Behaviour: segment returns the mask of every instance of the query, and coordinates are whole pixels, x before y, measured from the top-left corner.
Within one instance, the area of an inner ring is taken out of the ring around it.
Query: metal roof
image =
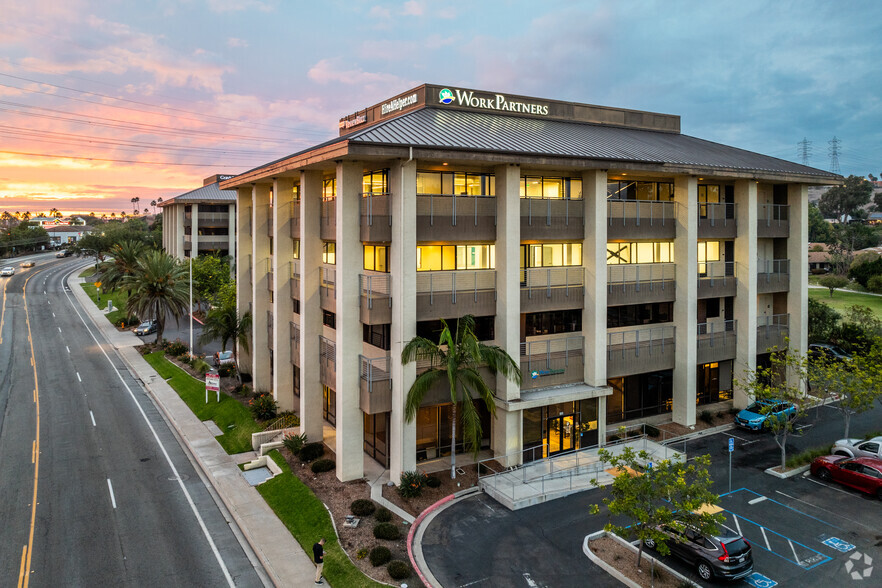
[[[236,192],[231,190],[220,190],[219,184],[215,182],[163,201],[160,206],[184,203],[221,202],[236,203]]]

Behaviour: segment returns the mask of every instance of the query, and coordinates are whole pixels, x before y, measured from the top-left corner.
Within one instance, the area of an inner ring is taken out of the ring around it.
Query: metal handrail
[[[457,295],[471,293],[476,303],[480,292],[491,291],[496,292],[497,282],[496,270],[490,270],[465,270],[417,272],[416,290],[418,294],[430,294],[430,303],[433,303],[435,294],[453,294],[453,303],[457,303]]]
[[[607,347],[608,359],[612,358],[613,353],[621,350],[622,359],[624,358],[625,350],[633,347],[636,356],[639,357],[641,346],[648,347],[650,356],[654,347],[660,347],[660,352],[664,353],[666,345],[672,347],[675,343],[676,328],[672,324],[656,327],[640,327],[607,333]]]
[[[368,309],[372,309],[374,300],[386,300],[390,309],[392,305],[391,290],[391,276],[388,274],[359,274],[359,285],[361,296],[367,300]]]
[[[712,348],[720,341],[736,334],[737,326],[737,320],[726,320],[724,321],[717,321],[701,323],[697,324],[697,337],[700,342],[709,343],[708,346]]]
[[[607,211],[608,223],[611,227],[616,219],[620,219],[623,226],[628,218],[635,219],[636,226],[640,226],[641,221],[646,221],[651,225],[658,223],[662,225],[673,222],[676,211],[676,201],[662,201],[619,199],[608,198],[607,203]]]
[[[544,202],[544,213],[536,214],[537,218],[545,216],[545,226],[551,226],[552,212],[552,202],[565,202],[563,219],[565,219],[565,225],[569,226],[571,217],[576,220],[580,220],[584,226],[584,200],[581,198],[576,199],[570,198],[538,198],[521,196],[521,203],[527,202],[527,211],[526,219],[529,226],[533,225],[534,210],[533,212],[534,201],[538,203]],[[573,213],[571,216],[571,205],[573,208]],[[523,210],[521,213],[523,219]],[[569,204],[574,201],[574,204]]]
[[[774,259],[770,260],[766,260],[758,260],[758,268],[757,273],[759,278],[764,278],[768,283],[773,275],[790,275],[790,259]]]
[[[658,284],[663,290],[666,283],[675,281],[676,269],[676,263],[642,263],[640,264],[613,264],[607,266],[607,280],[608,288],[611,292],[614,286],[619,286],[623,288],[627,285],[635,285],[635,290],[639,292],[642,286],[649,286],[651,290]]]
[[[373,226],[374,204],[374,199],[387,201],[391,199],[391,193],[362,192],[358,194],[361,198],[361,215],[366,218],[368,226]],[[388,213],[388,203],[386,207],[387,211],[388,223],[390,227],[392,224],[392,215]]]
[[[360,366],[360,378],[368,383],[368,391],[373,392],[373,382],[387,381],[391,380],[391,355],[369,358],[359,354]]]
[[[770,227],[773,222],[779,225],[789,221],[789,205],[781,204],[764,203],[759,205],[758,216],[758,220],[761,222],[765,221],[766,225]]]
[[[718,223],[724,226],[736,223],[736,204],[725,202],[698,202],[699,211],[699,220],[707,220],[710,227],[715,227]]]
[[[568,296],[570,288],[584,287],[584,268],[580,266],[572,266],[570,267],[528,268],[520,270],[520,278],[521,290],[528,292],[528,296],[531,300],[535,292],[545,292],[546,297],[551,297],[553,289],[563,288]]]
[[[563,359],[564,366],[568,366],[571,358],[583,357],[584,349],[584,336],[562,336],[520,343],[520,361],[527,364],[525,377],[535,369],[552,369],[552,361]]]
[[[325,337],[320,335],[319,338],[320,361],[325,361],[336,366],[336,343]]]
[[[435,199],[441,199],[442,201],[451,200],[450,211],[451,226],[457,226],[457,219],[458,207],[464,206],[456,204],[458,200],[473,200],[472,213],[474,226],[478,226],[478,216],[488,216],[486,209],[488,206],[481,206],[481,210],[479,215],[479,202],[492,200],[493,217],[495,226],[497,218],[496,195],[488,195],[450,194],[439,194],[417,193],[417,216],[426,215],[426,212],[420,210],[425,208],[425,201],[428,200],[428,213],[430,226],[434,226],[436,213],[435,208]]]

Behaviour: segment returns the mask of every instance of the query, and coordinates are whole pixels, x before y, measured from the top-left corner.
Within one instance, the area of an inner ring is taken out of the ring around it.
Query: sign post
[[[219,402],[220,377],[218,373],[213,369],[205,374],[206,394],[206,398],[205,402],[208,403],[208,392],[212,391],[216,392],[217,398],[217,402]]]
[[[734,438],[730,437],[728,442],[729,462],[729,494],[732,490],[731,485],[732,476],[731,471],[732,473],[732,454],[734,451]]]

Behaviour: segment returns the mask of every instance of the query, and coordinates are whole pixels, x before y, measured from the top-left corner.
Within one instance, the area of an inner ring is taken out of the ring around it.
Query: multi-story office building
[[[496,392],[495,419],[482,408],[485,447],[501,460],[517,462],[598,444],[609,426],[631,420],[663,417],[691,426],[703,404],[746,402],[733,387],[733,377],[765,360],[770,345],[806,348],[807,264],[807,186],[841,182],[839,175],[680,134],[679,116],[425,85],[340,120],[340,137],[221,182],[221,188],[238,190],[238,300],[255,318],[249,363],[256,389],[272,390],[282,408],[298,410],[309,439],[321,439],[324,424],[334,426],[338,478],[348,480],[362,477],[364,451],[396,474],[451,451],[449,394],[444,388],[428,393],[414,423],[403,418],[404,399],[420,365],[400,363],[401,347],[415,335],[435,337],[441,320],[475,315],[479,337],[504,347],[520,363],[524,383],[519,387],[501,378],[489,382]]]
[[[197,257],[201,254],[215,254],[221,256],[235,256],[236,246],[236,195],[232,192],[226,192],[219,189],[218,182],[233,177],[228,175],[214,175],[205,179],[202,187],[164,201],[159,204],[163,211],[163,247],[169,254],[181,259],[189,257]]]

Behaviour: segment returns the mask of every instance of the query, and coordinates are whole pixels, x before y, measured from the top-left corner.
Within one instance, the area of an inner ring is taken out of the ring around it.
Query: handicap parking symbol
[[[840,552],[845,553],[854,549],[855,549],[855,545],[849,543],[836,537],[830,537],[825,540],[822,543]]]
[[[778,584],[777,582],[757,572],[755,572],[744,578],[744,581],[756,588],[772,588]]]

